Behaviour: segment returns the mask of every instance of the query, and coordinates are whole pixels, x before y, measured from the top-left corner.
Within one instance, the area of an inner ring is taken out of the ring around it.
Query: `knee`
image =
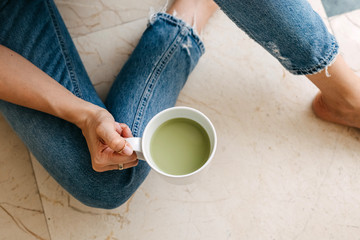
[[[101,186],[101,189],[96,186],[94,187],[92,186],[76,193],[72,194],[76,199],[85,205],[90,207],[102,209],[114,209],[119,207],[123,204],[132,196],[136,189],[129,191],[129,189],[122,189],[110,188],[105,186]]]
[[[98,198],[98,197],[95,198],[91,197],[84,200],[80,198],[80,202],[87,206],[94,208],[105,209],[109,210],[118,208],[119,207],[125,203],[131,196],[132,195],[128,196],[128,197],[120,199],[111,199],[106,197],[102,198]]]
[[[338,52],[338,45],[334,37],[330,34],[324,31],[319,38],[306,36],[299,33],[290,40],[291,38],[285,42],[280,42],[280,43],[269,41],[264,44],[265,49],[269,52],[290,72],[294,74],[311,74],[317,72],[330,64],[336,56]]]
[[[113,209],[118,207],[125,203],[130,198],[143,182],[150,171],[150,167],[145,163],[140,163],[137,167],[121,171],[111,171],[100,173],[91,172],[91,175],[76,182],[68,189],[70,194],[71,194],[79,201],[88,206],[96,208],[109,209]]]

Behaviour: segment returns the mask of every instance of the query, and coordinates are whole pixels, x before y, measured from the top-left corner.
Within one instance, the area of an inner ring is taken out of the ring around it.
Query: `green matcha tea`
[[[150,144],[150,152],[153,159],[158,168],[169,174],[176,175],[184,175],[195,171],[204,165],[210,154],[210,142],[208,134],[200,124],[192,120],[184,118],[176,118],[167,121],[160,125],[153,135]]]

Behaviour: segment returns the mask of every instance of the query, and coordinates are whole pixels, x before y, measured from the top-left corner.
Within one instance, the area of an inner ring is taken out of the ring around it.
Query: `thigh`
[[[113,208],[118,206],[128,199],[139,186],[149,171],[147,167],[131,169],[124,171],[112,171],[101,173],[93,171],[86,142],[79,128],[68,122],[50,115],[3,101],[0,101],[0,111],[37,159],[52,176],[71,194],[83,203],[94,207]],[[69,34],[53,2],[48,0],[11,0],[3,2],[0,6],[0,43],[22,55],[57,81],[77,96],[100,106],[105,107],[97,95],[88,77]]]
[[[336,56],[338,51],[338,46],[334,36],[330,34],[321,18],[312,8],[307,0],[294,0],[290,1],[278,0],[236,0],[232,1],[220,0],[214,0],[235,24],[248,34],[252,38],[265,48],[271,54],[278,59],[281,64],[291,72],[295,74],[310,74],[318,71],[331,63]]]

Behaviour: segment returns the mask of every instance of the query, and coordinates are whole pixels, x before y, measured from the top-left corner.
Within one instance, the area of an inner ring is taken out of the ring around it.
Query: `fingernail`
[[[122,152],[124,155],[128,155],[129,157],[133,152],[133,151],[132,147],[128,144],[126,144],[126,145]]]

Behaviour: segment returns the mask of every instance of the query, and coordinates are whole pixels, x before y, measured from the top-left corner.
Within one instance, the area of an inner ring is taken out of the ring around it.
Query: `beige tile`
[[[334,34],[338,41],[340,46],[340,51],[344,57],[345,60],[350,66],[353,70],[359,72],[360,70],[360,58],[359,54],[360,52],[360,9],[352,12],[333,17],[329,20],[332,28],[334,32]]]
[[[140,2],[139,1],[115,0],[75,0],[77,1],[69,0],[54,0],[69,30],[70,34],[74,37],[85,35],[89,33],[112,27],[149,16],[150,8],[152,8],[157,11],[161,10],[166,4],[166,0],[144,0]]]
[[[50,239],[41,202],[28,152],[24,145],[5,121],[0,113],[0,203],[0,240],[6,240],[29,239]]]

